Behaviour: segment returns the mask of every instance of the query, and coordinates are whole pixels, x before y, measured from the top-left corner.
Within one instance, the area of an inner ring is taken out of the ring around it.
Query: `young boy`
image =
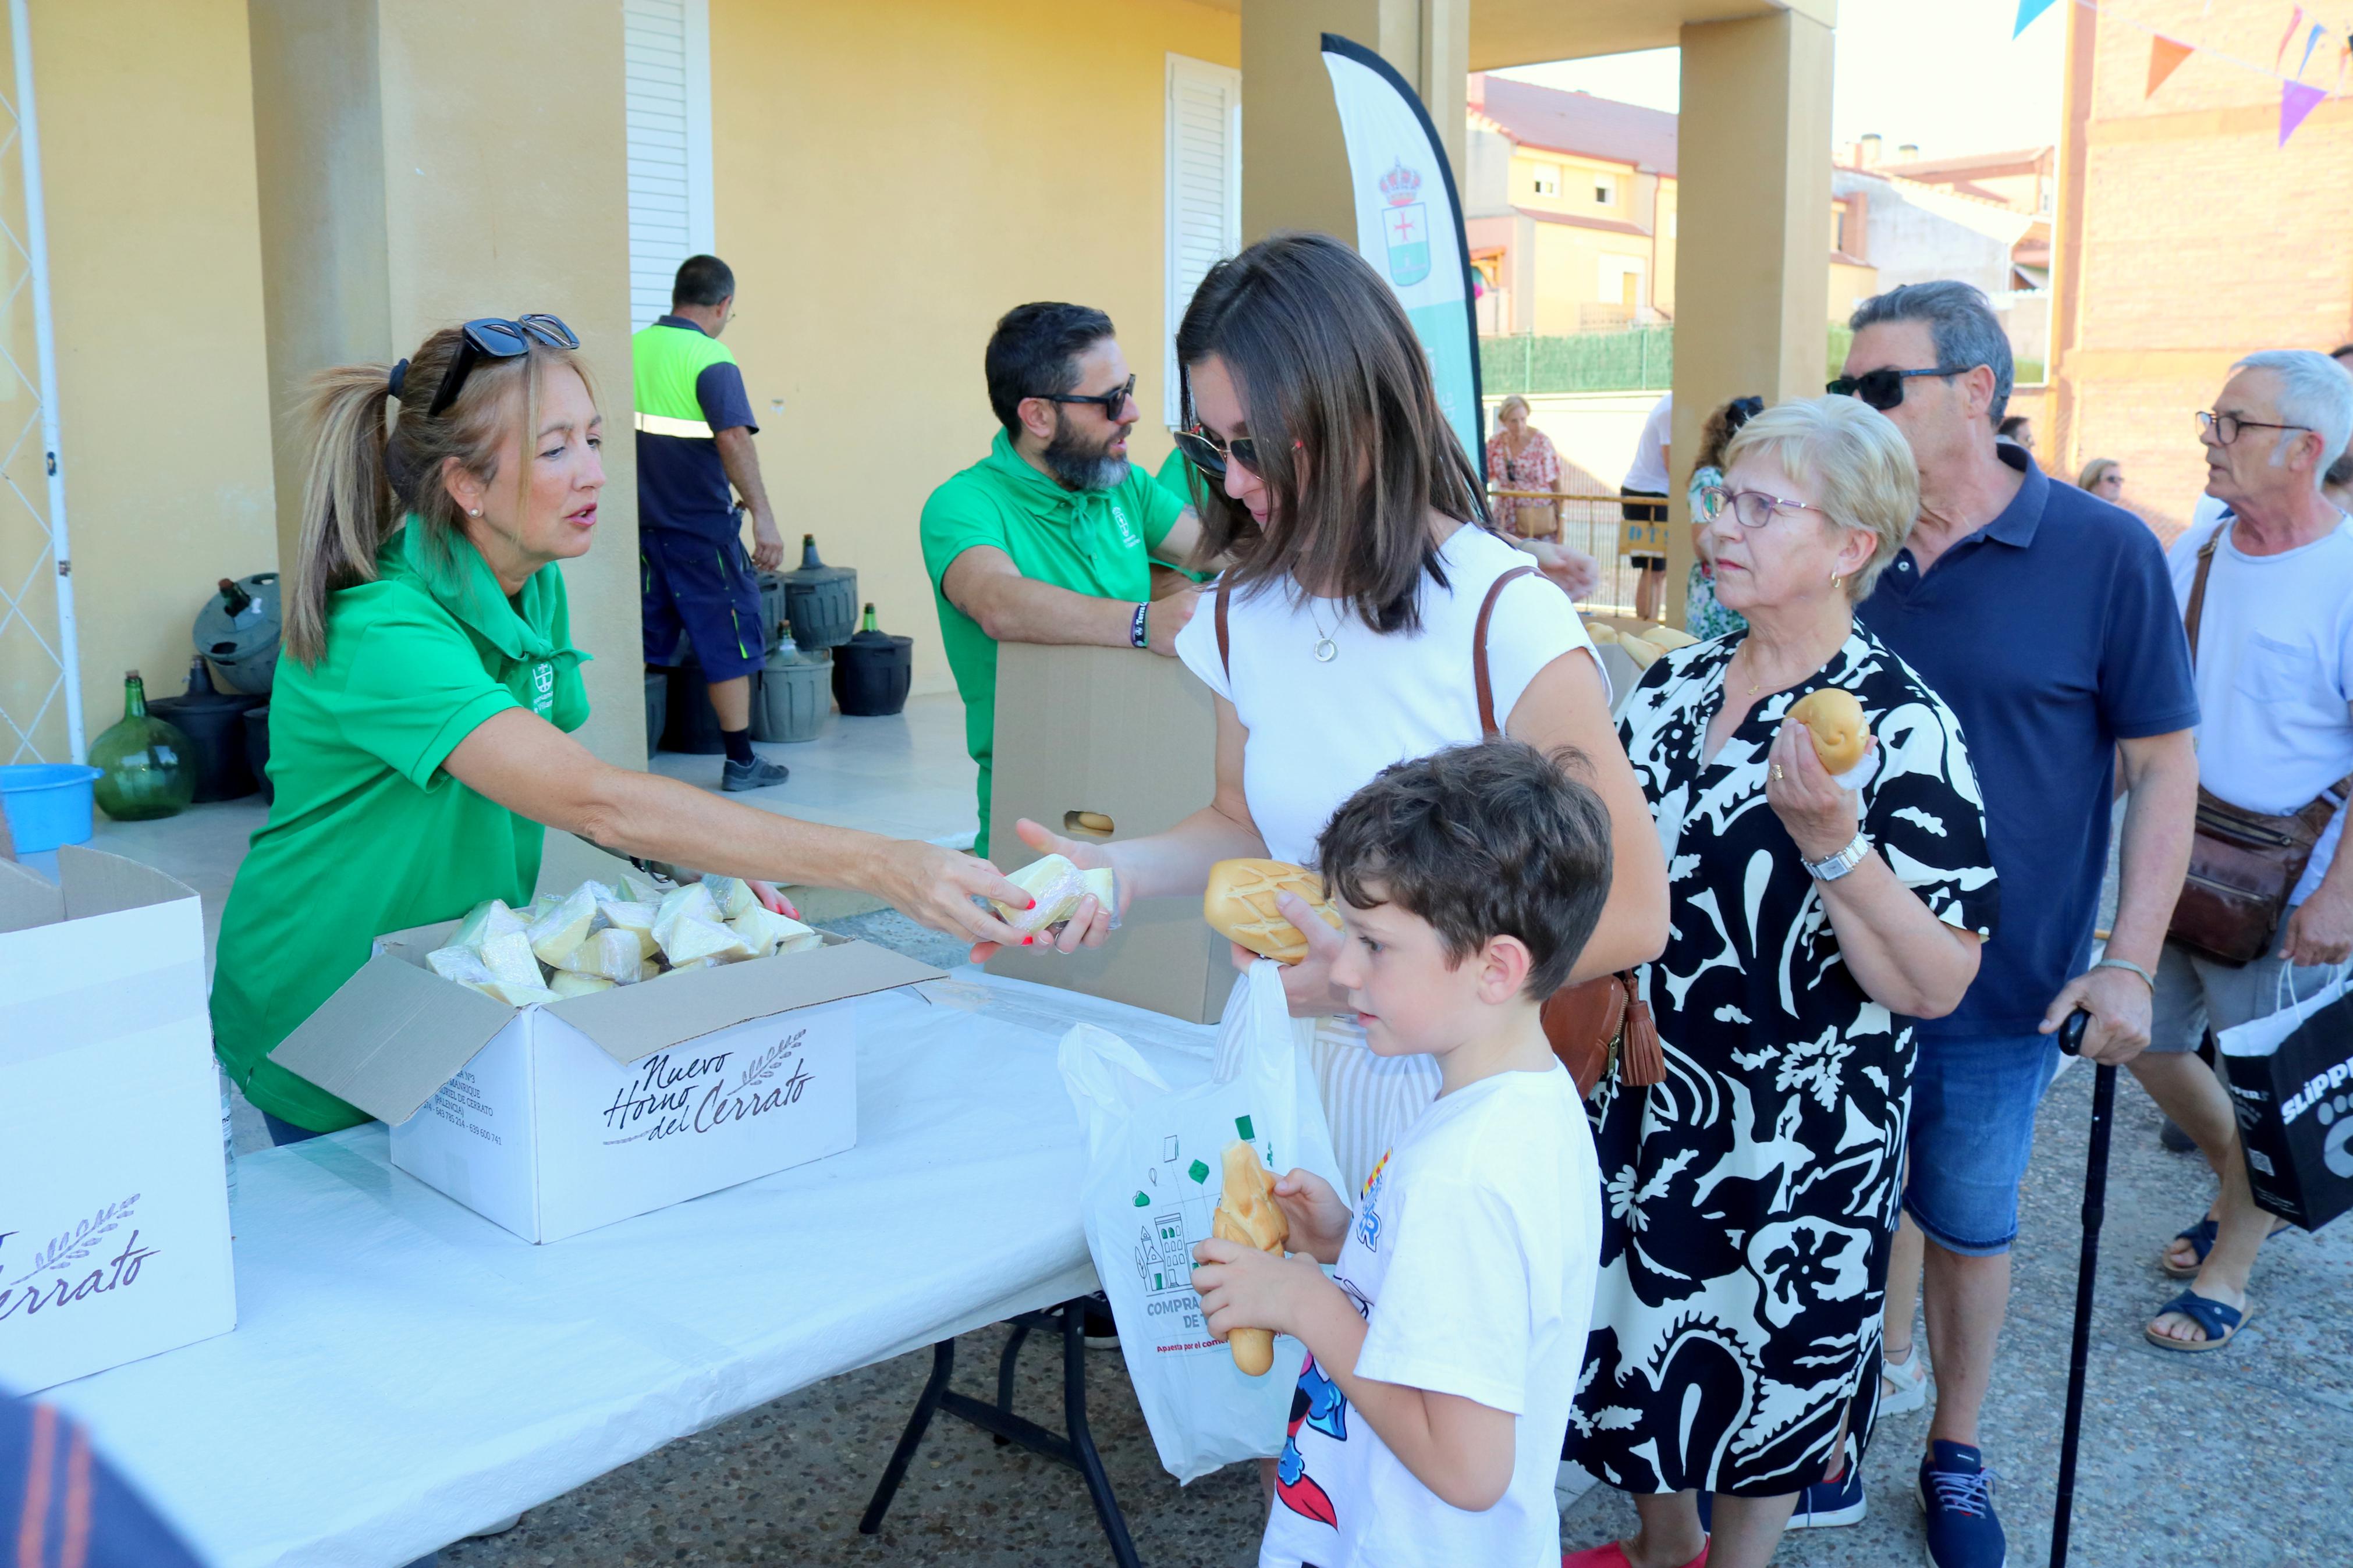
[[[1281,1259],[1218,1239],[1198,1244],[1194,1280],[1213,1332],[1254,1326],[1294,1335],[1307,1346],[1260,1561],[1262,1568],[1356,1568],[1356,1564],[1556,1568],[1562,1552],[1554,1483],[1585,1344],[1597,1276],[1600,1184],[1587,1120],[1572,1079],[1552,1055],[1539,1022],[1539,1003],[1565,982],[1606,900],[1610,870],[1609,816],[1597,796],[1532,747],[1498,741],[1391,766],[1339,808],[1318,842],[1323,875],[1343,910],[1348,947],[1333,966],[1376,1053],[1437,1057],[1441,1094],[1377,1165],[1353,1209],[1323,1181],[1295,1169],[1275,1184],[1299,1256]]]

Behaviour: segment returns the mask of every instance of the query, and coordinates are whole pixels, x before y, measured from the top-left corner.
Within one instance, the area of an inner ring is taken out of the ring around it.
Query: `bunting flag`
[[[2323,89],[2302,83],[2290,81],[2283,84],[2280,112],[2279,145],[2283,146],[2309,114],[2327,95]]]
[[[2013,35],[2014,38],[2053,4],[2055,0],[2019,0]]]
[[[2308,66],[2313,54],[2327,30],[2323,25],[2315,24],[2310,30],[2305,51],[2296,74],[2299,79]]]
[[[2274,68],[2275,74],[2284,60],[2284,50],[2301,25],[2305,14],[2301,5],[2293,7],[2291,18],[2275,52]]]
[[[2149,65],[2145,98],[2152,96],[2179,67],[2185,60],[2194,52],[2193,47],[2159,36],[2152,39]]]

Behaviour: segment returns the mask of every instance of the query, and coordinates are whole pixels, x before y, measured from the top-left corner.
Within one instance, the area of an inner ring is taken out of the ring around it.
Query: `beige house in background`
[[[68,759],[58,584],[74,589],[85,742],[118,715],[123,669],[174,690],[192,652],[190,625],[217,579],[291,564],[302,452],[287,416],[311,373],[344,361],[390,362],[436,327],[474,315],[552,310],[580,332],[614,433],[597,547],[565,571],[595,714],[582,738],[612,761],[635,763],[644,750],[628,334],[659,307],[678,258],[711,247],[735,268],[742,299],[728,341],[744,365],[778,520],[854,568],[885,626],[916,637],[919,690],[948,684],[914,526],[931,488],[985,452],[992,430],[978,362],[993,321],[1015,302],[1060,296],[1109,310],[1140,376],[1142,460],[1166,451],[1169,331],[1202,268],[1239,245],[1280,226],[1355,233],[1337,120],[1316,41],[1326,29],[1376,47],[1422,92],[1461,174],[1471,73],[1535,61],[1680,45],[1686,91],[1678,157],[1688,270],[1651,234],[1590,230],[1642,264],[1629,310],[1684,308],[1678,416],[1743,390],[1793,396],[1819,385],[1823,304],[1820,230],[1788,216],[1828,207],[1831,0],[892,0],[883,6],[770,0],[29,0],[58,373],[58,469],[72,537],[68,560],[50,551],[37,385],[0,374],[8,492],[0,500],[0,763]],[[1605,216],[1655,232],[1660,195],[1634,159]],[[32,372],[32,305],[20,288],[0,321],[8,357]],[[0,153],[0,216],[22,235],[26,195],[15,146]],[[1577,210],[1566,160],[1557,207],[1530,192],[1531,211]]]

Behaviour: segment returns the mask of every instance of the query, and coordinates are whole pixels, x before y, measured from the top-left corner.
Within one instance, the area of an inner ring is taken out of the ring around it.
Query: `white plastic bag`
[[[1093,1026],[1076,1026],[1060,1041],[1059,1067],[1087,1132],[1088,1156],[1082,1202],[1091,1253],[1111,1304],[1131,1378],[1163,1465],[1183,1484],[1234,1461],[1275,1455],[1282,1446],[1302,1351],[1295,1341],[1279,1337],[1272,1371],[1255,1378],[1238,1371],[1226,1346],[1210,1336],[1190,1282],[1193,1245],[1207,1238],[1222,1184],[1221,1152],[1237,1136],[1249,1139],[1276,1173],[1303,1167],[1339,1187],[1336,1160],[1298,1028],[1288,1014],[1277,963],[1260,959],[1240,980],[1225,1009],[1215,1075],[1208,1084],[1176,1091],[1123,1039]]]

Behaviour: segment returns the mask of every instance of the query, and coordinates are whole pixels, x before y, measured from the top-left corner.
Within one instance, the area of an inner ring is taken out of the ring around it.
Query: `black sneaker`
[[[787,766],[755,758],[747,765],[728,759],[723,765],[722,786],[723,792],[734,793],[761,789],[781,784],[790,776]]]

